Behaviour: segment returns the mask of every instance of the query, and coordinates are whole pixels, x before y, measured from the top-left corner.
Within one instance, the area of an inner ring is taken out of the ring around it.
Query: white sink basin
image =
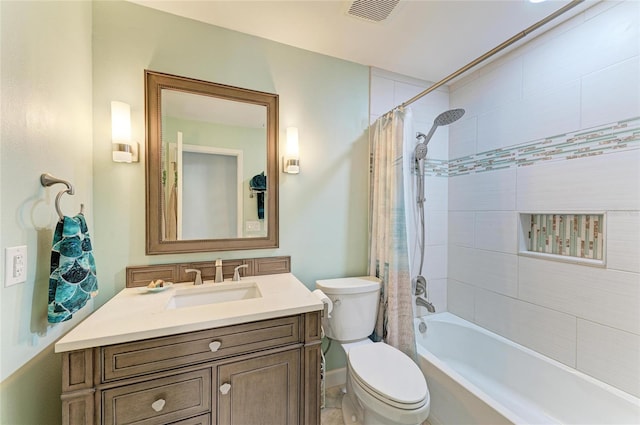
[[[259,288],[255,282],[235,282],[231,283],[221,283],[210,286],[202,287],[190,287],[177,290],[166,305],[166,309],[175,309],[236,301],[258,298],[262,297]]]

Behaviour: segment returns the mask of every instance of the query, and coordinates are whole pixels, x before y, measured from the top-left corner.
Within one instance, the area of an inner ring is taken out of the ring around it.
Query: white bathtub
[[[416,320],[416,332],[420,366],[426,377],[431,397],[431,413],[428,420],[432,425],[481,424],[640,424],[640,399],[632,396],[449,313],[439,313]],[[427,325],[427,331],[423,334],[418,331],[418,323],[423,319]]]

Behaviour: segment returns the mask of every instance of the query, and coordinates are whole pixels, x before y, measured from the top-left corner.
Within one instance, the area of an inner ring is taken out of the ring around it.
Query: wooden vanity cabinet
[[[63,353],[63,372],[62,413],[63,425],[92,424],[101,425],[124,424],[236,425],[271,424],[275,425],[320,424],[320,311],[303,314],[182,334],[68,352]]]

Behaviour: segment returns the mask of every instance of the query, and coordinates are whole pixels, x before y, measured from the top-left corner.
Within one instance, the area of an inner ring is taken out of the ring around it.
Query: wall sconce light
[[[300,172],[299,163],[299,155],[298,132],[298,128],[294,127],[288,127],[286,131],[287,137],[286,149],[285,154],[283,158],[283,172],[291,174],[297,174]]]
[[[124,162],[128,163],[135,162],[139,162],[138,150],[138,142],[131,142],[131,128],[130,107],[127,103],[116,101],[111,101],[111,108],[112,136],[112,160],[115,162]]]

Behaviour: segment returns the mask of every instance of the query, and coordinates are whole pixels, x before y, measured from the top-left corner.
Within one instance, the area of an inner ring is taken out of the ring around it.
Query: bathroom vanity
[[[227,301],[228,293],[241,289],[237,282],[211,283],[195,286],[188,283],[173,285],[165,290],[151,292],[141,288],[126,288],[56,343],[56,352],[62,352],[63,363],[62,398],[64,424],[283,424],[320,424],[320,328],[323,303],[290,273],[272,275],[247,277],[243,287],[254,285],[255,291],[247,298]],[[175,308],[175,298],[196,290],[194,300],[206,300],[204,304],[196,304]]]

